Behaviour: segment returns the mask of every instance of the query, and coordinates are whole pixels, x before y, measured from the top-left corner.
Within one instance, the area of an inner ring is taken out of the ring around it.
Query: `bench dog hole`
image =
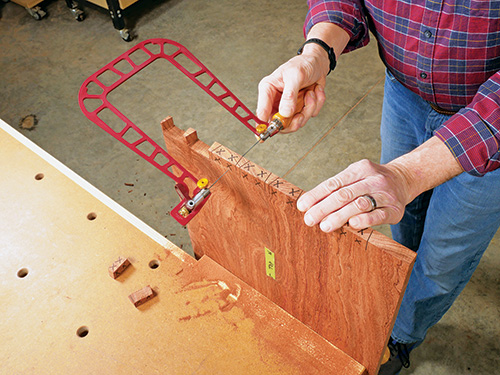
[[[29,272],[27,268],[22,268],[17,272],[17,276],[20,278],[23,278],[27,276]]]
[[[87,336],[89,332],[89,328],[85,326],[80,326],[82,327],[78,328],[77,332],[76,332],[79,337],[82,338],[86,337]]]

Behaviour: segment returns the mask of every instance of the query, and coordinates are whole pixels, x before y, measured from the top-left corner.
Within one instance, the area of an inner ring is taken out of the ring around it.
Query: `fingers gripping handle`
[[[294,112],[292,116],[286,118],[282,116],[279,112],[274,115],[273,120],[275,117],[280,120],[282,125],[282,129],[288,128],[294,116],[302,111],[305,105],[305,96],[307,92],[315,89],[316,84],[313,85],[299,91],[297,98],[297,102],[296,103]]]
[[[294,116],[302,111],[305,105],[305,96],[310,90],[314,91],[317,85],[318,84],[314,84],[310,86],[299,91],[293,115],[290,117],[284,117],[278,112],[274,114],[268,126],[257,128],[257,132],[260,133],[259,137],[263,141],[270,137],[274,136],[276,134],[280,131],[289,127],[292,121]]]

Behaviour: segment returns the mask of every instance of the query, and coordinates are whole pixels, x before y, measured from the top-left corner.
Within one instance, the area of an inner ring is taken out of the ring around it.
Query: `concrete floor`
[[[255,109],[258,81],[293,55],[302,42],[302,24],[307,8],[304,0],[250,0],[237,2],[226,0],[144,0],[124,11],[126,18],[137,39],[130,43],[123,42],[113,27],[106,11],[87,4],[85,21],[76,23],[62,1],[43,3],[49,14],[46,19],[37,22],[18,4],[0,2],[0,118],[16,128],[24,115],[35,114],[39,121],[35,130],[21,132],[173,242],[192,254],[187,231],[170,218],[168,212],[178,201],[170,179],[145,162],[85,118],[79,109],[77,98],[79,87],[86,78],[139,41],[158,37],[172,39],[185,45],[228,87],[251,109]],[[251,158],[257,163],[304,189],[309,189],[362,157],[377,161],[380,149],[378,130],[383,92],[384,67],[379,60],[375,44],[371,43],[368,47],[342,57],[335,72],[328,78],[327,103],[319,116],[311,121],[305,129],[293,135],[277,137],[252,151]],[[500,374],[500,238],[497,234],[468,286],[442,321],[431,330],[425,343],[412,354],[412,368],[401,373],[418,375],[437,374]],[[186,129],[193,126],[205,143],[220,142],[237,151],[245,150],[254,139],[250,132],[209,97],[166,63],[156,63],[115,91],[110,100],[161,145],[162,139],[159,122],[168,115],[173,116],[177,126]],[[378,228],[389,236],[388,227]]]

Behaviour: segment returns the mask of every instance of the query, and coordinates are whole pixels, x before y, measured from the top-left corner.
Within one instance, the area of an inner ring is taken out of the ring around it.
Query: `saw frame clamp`
[[[283,129],[289,125],[289,119],[285,118],[280,114],[276,113],[272,118],[269,125],[263,124],[258,125],[256,128],[259,137],[262,142],[269,138],[273,136]]]
[[[210,188],[213,184],[207,189],[208,180],[195,177],[127,117],[108,101],[108,96],[111,92],[130,78],[158,59],[166,59],[227,110],[256,135],[260,136],[256,127],[264,122],[259,119],[212,73],[184,46],[172,40],[157,38],[143,41],[109,63],[86,79],[79,90],[79,105],[86,117],[176,182],[175,188],[182,201],[170,211],[171,216],[182,225],[186,225],[200,210],[207,201],[210,195]],[[123,126],[119,129],[106,123],[103,119],[103,113],[111,111]],[[139,51],[145,52],[146,60],[139,62],[134,62],[132,55]],[[131,142],[127,140],[125,136],[129,131],[138,135],[138,140]],[[138,147],[145,144],[153,145],[153,152],[147,153]],[[196,187],[190,191],[188,184],[189,180],[194,183]],[[110,83],[105,77],[114,76],[114,81]],[[172,166],[180,172],[174,175]]]

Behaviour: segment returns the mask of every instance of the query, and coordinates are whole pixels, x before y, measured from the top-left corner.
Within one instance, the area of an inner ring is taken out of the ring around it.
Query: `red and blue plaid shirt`
[[[435,133],[449,148],[466,172],[479,176],[498,168],[500,163],[500,1],[476,0],[453,1],[375,0],[308,0],[309,9],[304,28],[306,34],[313,25],[320,22],[331,22],[343,28],[350,36],[350,41],[344,53],[368,44],[370,29],[379,42],[381,57],[388,68],[401,83],[424,99],[446,109],[458,112],[442,125]]]

